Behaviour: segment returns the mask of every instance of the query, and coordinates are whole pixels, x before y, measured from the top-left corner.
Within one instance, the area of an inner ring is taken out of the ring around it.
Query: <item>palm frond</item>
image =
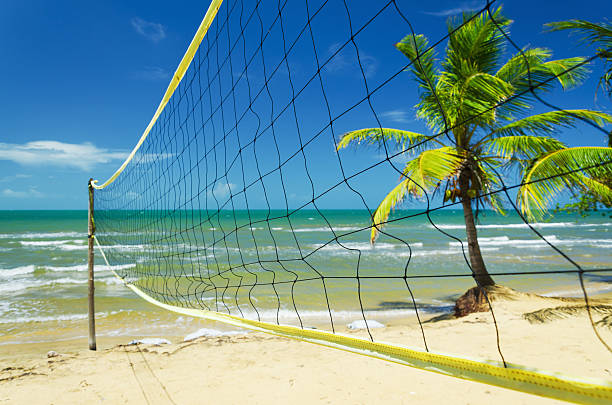
[[[379,205],[372,218],[372,225],[371,230],[370,243],[374,244],[377,237],[378,233],[382,229],[388,218],[391,210],[398,204],[403,201],[409,191],[410,185],[414,184],[411,179],[407,178],[403,180],[386,195]]]
[[[532,89],[537,92],[549,90],[553,87],[554,82],[551,78],[556,78],[560,82],[564,89],[570,88],[576,86],[581,83],[586,79],[589,72],[586,66],[582,65],[585,59],[581,57],[578,57],[548,61],[552,54],[550,50],[543,48],[525,48],[515,54],[503,65],[497,71],[496,76],[514,86],[517,94],[525,93],[523,96],[515,98],[510,105],[523,101],[523,99],[531,96],[529,90]]]
[[[590,121],[602,127],[606,123],[612,123],[612,116],[603,112],[581,109],[575,109],[573,110],[564,110],[552,111],[523,118],[506,125],[497,128],[492,131],[492,135],[502,136],[515,135],[525,135],[529,134],[538,135],[542,133],[554,133],[559,127],[572,128],[577,120],[582,119]]]
[[[512,22],[503,16],[499,7],[492,14],[492,20],[486,11],[474,17],[470,13],[466,13],[461,17],[449,20],[448,26],[449,40],[443,65],[445,71],[458,77],[461,82],[475,69],[480,72],[492,74],[504,50],[505,40],[503,31]]]
[[[592,43],[600,44],[607,48],[612,47],[612,23],[603,22],[601,23],[593,23],[588,21],[577,19],[573,19],[571,20],[547,23],[545,26],[551,28],[547,31],[551,32],[563,30],[568,30],[568,29],[577,31],[583,36],[583,40]]]
[[[403,176],[413,180],[408,189],[414,196],[422,196],[424,192],[432,190],[437,187],[443,181],[456,175],[465,159],[465,153],[460,152],[454,147],[447,146],[437,149],[432,149],[421,152],[418,156],[407,163],[403,171]]]
[[[380,145],[384,142],[389,142],[393,148],[406,149],[414,145],[431,139],[431,137],[418,133],[403,130],[387,128],[366,128],[349,132],[343,134],[337,145],[337,150],[344,148],[355,142],[358,144],[365,143],[369,145]]]
[[[564,144],[556,139],[542,136],[539,137],[526,135],[517,135],[491,139],[483,143],[487,152],[508,160],[514,159],[527,160],[531,160],[548,153],[566,148]]]
[[[472,118],[469,123],[491,123],[495,118],[495,106],[504,100],[508,98],[514,93],[514,89],[511,85],[495,76],[485,73],[480,72],[472,75],[465,80],[461,87],[457,103],[461,111],[461,117],[463,121]]]
[[[584,65],[580,66],[586,59],[582,57],[573,57],[545,62],[542,67],[547,70],[551,76],[555,76],[564,89],[567,89],[575,87],[581,84],[588,76],[589,70]]]
[[[582,42],[589,42],[598,46],[597,50],[600,57],[607,66],[606,70],[600,79],[600,83],[609,96],[612,96],[612,66],[606,64],[612,60],[612,23],[604,22],[598,23],[594,23],[583,20],[575,19],[572,20],[548,23],[544,25],[550,27],[550,31],[557,31],[570,29],[579,32],[583,37]]]
[[[418,197],[423,196],[424,192],[437,188],[442,181],[449,179],[456,175],[464,160],[464,156],[453,147],[444,147],[438,149],[428,150],[424,151],[406,164],[403,174],[402,179],[398,185],[392,189],[382,201],[373,215],[371,233],[371,243],[374,243],[379,231],[387,220],[391,210],[393,209],[409,195],[413,195]]]
[[[406,36],[394,46],[401,52],[412,62],[410,69],[416,77],[419,84],[422,89],[428,92],[433,92],[433,86],[436,80],[437,72],[435,65],[435,57],[434,48],[430,48],[428,39],[423,35],[413,35],[411,34]]]
[[[499,78],[513,85],[518,85],[524,78],[527,72],[527,67],[533,67],[538,66],[552,56],[552,52],[548,49],[544,48],[523,48],[522,51],[515,54],[504,63],[498,70],[495,75]]]
[[[519,189],[518,200],[522,212],[530,219],[538,219],[543,217],[547,211],[548,206],[556,197],[559,193],[568,188],[580,191],[589,190],[598,193],[601,198],[609,200],[612,198],[612,189],[606,184],[598,180],[612,177],[612,148],[602,147],[576,147],[567,148],[552,152],[538,159],[524,171],[522,185]]]
[[[442,101],[436,96],[439,92],[437,88],[439,73],[435,66],[435,53],[434,48],[430,48],[428,40],[424,35],[413,35],[411,34],[406,36],[394,46],[401,52],[412,62],[409,69],[414,75],[419,86],[420,90],[419,95],[420,101],[417,105],[418,115],[426,120],[431,128],[440,129],[444,124],[444,117],[440,111],[441,106],[438,104]]]

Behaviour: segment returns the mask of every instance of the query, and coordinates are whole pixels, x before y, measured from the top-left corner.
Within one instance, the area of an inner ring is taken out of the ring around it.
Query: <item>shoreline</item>
[[[173,340],[183,337],[201,328],[217,329],[222,332],[240,329],[220,322],[210,321],[171,312],[148,303],[133,295],[124,304],[137,303],[137,308],[116,309],[116,307],[108,308],[101,304],[96,305],[96,322],[97,336],[104,339],[117,337],[126,339],[148,337],[162,337]],[[10,345],[48,343],[66,340],[87,339],[87,312],[56,318],[51,317],[15,322],[8,321],[1,324],[9,331],[16,331],[0,337],[0,358],[2,358],[3,346]],[[365,308],[364,312],[367,318],[390,324],[411,324],[416,318],[412,301],[407,300],[402,302],[397,301],[388,306],[381,304],[374,308]],[[577,283],[565,283],[552,288],[529,291],[515,289],[518,293],[547,299],[576,300],[584,302],[582,291]],[[424,304],[417,298],[417,308],[420,318],[424,320],[452,313],[455,299],[466,291],[461,291],[452,296],[434,298],[435,304]],[[326,310],[314,310],[301,309],[300,314],[305,327],[311,326],[326,330],[330,329],[329,316]],[[589,301],[594,301],[612,299],[612,284],[604,282],[589,282],[585,284]],[[333,310],[334,327],[342,329],[352,322],[362,320],[361,311],[353,310]],[[299,326],[297,319],[290,310],[281,309],[280,324]],[[265,315],[261,320],[275,324],[277,320]],[[248,314],[245,318],[257,320],[254,314]],[[86,310],[85,297],[82,297],[82,308]]]

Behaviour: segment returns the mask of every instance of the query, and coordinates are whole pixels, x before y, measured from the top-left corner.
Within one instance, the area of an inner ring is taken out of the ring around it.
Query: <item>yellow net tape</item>
[[[192,308],[180,307],[163,303],[150,296],[134,285],[127,282],[113,271],[114,275],[139,296],[149,302],[162,308],[185,315],[203,318],[253,330],[339,349],[446,375],[523,392],[566,401],[587,404],[612,403],[612,382],[598,379],[578,379],[558,373],[551,373],[508,363],[506,367],[495,361],[480,361],[432,352],[426,352],[419,350],[381,342],[374,342],[337,333],[332,333],[319,330],[307,329],[246,319],[222,313]],[[104,260],[110,268],[110,265],[96,237],[96,241]]]
[[[224,0],[212,0],[212,1],[197,31],[180,63],[174,74],[168,87],[155,113],[138,142],[133,149],[130,154],[122,164],[110,178],[100,185],[96,184],[98,180],[90,182],[95,189],[102,189],[114,182],[117,177],[121,174],[139,149],[145,140],[184,76],[195,55],[195,54],[214,19],[223,1]]]

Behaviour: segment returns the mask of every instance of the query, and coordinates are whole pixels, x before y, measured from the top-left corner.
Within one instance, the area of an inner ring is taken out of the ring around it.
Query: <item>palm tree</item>
[[[390,191],[377,208],[372,218],[371,243],[375,242],[378,233],[384,226],[392,209],[409,196],[421,197],[426,192],[444,192],[444,201],[460,199],[463,208],[470,264],[481,295],[483,287],[493,286],[495,282],[488,272],[480,250],[475,223],[474,208],[488,206],[503,214],[500,198],[493,191],[501,187],[501,182],[496,172],[514,166],[520,169],[545,172],[550,165],[534,167],[532,162],[539,157],[564,149],[564,144],[550,136],[561,127],[572,127],[579,118],[601,124],[612,121],[612,117],[601,112],[583,109],[550,111],[527,116],[533,96],[529,90],[539,93],[552,89],[557,81],[566,89],[578,84],[585,78],[584,57],[550,60],[552,51],[542,48],[525,48],[502,63],[510,22],[497,8],[491,15],[485,12],[478,15],[468,14],[448,22],[449,38],[443,60],[438,64],[435,52],[424,35],[408,35],[395,45],[410,61],[410,69],[420,89],[420,100],[416,106],[417,118],[424,119],[434,136],[399,129],[383,128],[368,128],[344,133],[337,146],[338,150],[355,143],[392,147],[415,155],[405,166],[398,185]],[[519,201],[527,204],[531,214],[536,212],[534,205],[547,191],[532,183],[532,187]]]

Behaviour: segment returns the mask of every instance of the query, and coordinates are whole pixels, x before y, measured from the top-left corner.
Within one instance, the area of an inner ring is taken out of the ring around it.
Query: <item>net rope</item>
[[[602,121],[546,101],[543,93],[601,56],[597,53],[543,74],[530,51],[515,44],[494,0],[456,21],[436,42],[424,43],[408,17],[407,6],[398,0],[381,3],[291,0],[249,2],[229,0],[213,2],[152,120],[129,158],[110,179],[101,185],[94,183],[96,238],[109,265],[122,265],[115,273],[143,298],[169,309],[291,337],[352,348],[350,340],[337,341],[346,322],[346,311],[358,315],[365,327],[364,341],[377,346],[370,318],[384,308],[412,310],[421,335],[419,353],[431,353],[423,320],[431,311],[425,291],[434,282],[452,281],[457,292],[475,285],[483,292],[495,333],[499,369],[517,369],[506,361],[493,304],[473,267],[466,239],[438,221],[449,208],[461,208],[465,196],[444,197],[452,188],[451,181],[438,192],[406,170],[405,156],[412,157],[434,144],[478,155],[471,145],[458,145],[455,132],[500,111],[516,112],[523,103],[565,113],[568,117],[608,136]],[[480,22],[494,24],[493,35],[505,50],[503,56],[523,59],[525,71],[511,94],[459,118],[448,118],[453,114],[429,76],[422,74],[418,90],[406,85],[409,70],[428,71],[431,53],[462,37],[466,27]],[[610,277],[612,269],[603,259],[600,265],[586,266],[532,223],[511,194],[527,186],[565,179],[603,169],[612,172],[610,152],[598,161],[533,179],[522,180],[516,172],[504,173],[492,159],[480,165],[494,180],[467,201],[482,216],[482,202],[498,199],[515,214],[532,237],[549,247],[554,260],[534,270],[508,269],[489,271],[490,276],[506,280],[540,276],[576,277],[595,336],[610,353],[610,345],[598,330],[589,301],[586,280]],[[400,147],[393,136],[378,138],[379,150],[343,150],[342,137],[362,127],[382,135],[393,118],[404,128],[412,125],[390,100],[401,100],[407,94],[422,94],[424,89],[433,89],[427,102],[439,108],[433,133]],[[376,223],[377,243],[369,244],[378,202],[385,192],[375,186],[381,176],[412,182],[414,194],[422,195],[416,209],[396,211]],[[454,260],[437,270],[419,263],[424,244],[401,228],[419,222],[456,250]],[[563,399],[595,401],[612,397],[610,383],[599,382],[580,394],[559,394],[506,382],[469,375],[473,379]],[[398,40],[407,34],[416,55],[408,63],[392,45],[384,65],[369,52],[386,46],[384,40]],[[359,209],[340,211],[328,209],[339,201]],[[383,345],[362,349],[377,351],[394,350],[400,347]],[[392,249],[394,258],[385,259],[385,248]]]

